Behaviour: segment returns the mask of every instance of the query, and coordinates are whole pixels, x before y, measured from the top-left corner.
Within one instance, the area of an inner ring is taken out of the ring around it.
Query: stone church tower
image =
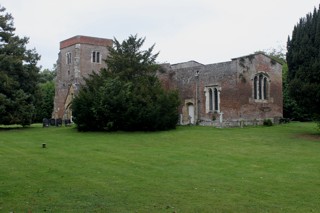
[[[93,72],[99,72],[101,68],[106,67],[105,60],[108,54],[108,47],[112,46],[113,42],[111,39],[98,38],[85,36],[76,36],[60,42],[60,51],[58,55],[57,66],[57,74],[55,87],[54,110],[52,116],[53,118],[70,119],[71,117],[71,113],[70,104],[74,96],[77,92],[79,85],[85,81],[83,79]]]

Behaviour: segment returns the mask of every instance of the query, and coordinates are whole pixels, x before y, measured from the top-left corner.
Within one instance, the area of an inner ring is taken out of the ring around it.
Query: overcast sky
[[[59,49],[59,42],[76,35],[82,35],[107,38],[116,38],[121,41],[133,33],[141,37],[146,37],[145,48],[149,47],[155,43],[155,51],[161,51],[157,61],[161,63],[166,62],[171,64],[193,60],[206,64],[228,61],[232,58],[247,55],[259,50],[263,50],[285,48],[287,39],[300,18],[313,11],[314,7],[319,8],[318,0],[218,0],[107,0],[2,0],[1,4],[13,15],[17,35],[30,37],[28,48],[35,48],[42,58],[39,63],[42,67],[51,69],[56,62]]]

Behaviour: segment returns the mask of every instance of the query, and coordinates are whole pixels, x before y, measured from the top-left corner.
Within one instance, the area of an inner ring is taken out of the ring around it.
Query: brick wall
[[[99,46],[111,46],[113,43],[114,42],[110,39],[100,38],[85,36],[78,35],[78,36],[73,37],[60,42],[60,50],[70,46],[72,46],[76,44],[89,44]]]
[[[164,66],[166,72],[162,74],[159,73],[160,78],[166,87],[178,89],[181,99],[182,104],[179,109],[183,119],[182,123],[188,123],[186,107],[186,101],[195,100],[192,104],[199,109],[195,111],[195,117],[201,124],[208,125],[238,125],[240,121],[244,120],[248,123],[255,121],[259,122],[268,118],[272,119],[283,116],[282,110],[283,106],[282,97],[282,66],[263,54],[257,54],[233,59],[232,61],[215,64],[204,65],[188,62],[185,64],[170,66]],[[262,101],[254,99],[253,92],[253,77],[259,73],[264,73],[269,77],[270,83],[270,97],[266,100]],[[220,94],[220,112],[216,113],[212,112],[207,112],[206,107],[206,101],[205,90],[210,86],[221,89]],[[212,120],[213,114],[215,114],[216,120]],[[220,115],[222,119],[222,123],[220,123]],[[190,63],[190,67],[185,66]],[[195,93],[198,89],[198,95]]]

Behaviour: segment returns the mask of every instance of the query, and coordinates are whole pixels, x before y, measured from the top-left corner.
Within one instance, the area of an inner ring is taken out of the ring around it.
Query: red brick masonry
[[[101,46],[112,46],[113,41],[110,39],[99,38],[84,36],[79,35],[74,37],[73,37],[60,42],[60,50],[67,47],[77,44],[89,44]]]

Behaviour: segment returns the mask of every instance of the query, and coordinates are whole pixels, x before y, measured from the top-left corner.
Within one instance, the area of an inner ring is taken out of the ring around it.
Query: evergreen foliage
[[[309,119],[319,117],[320,113],[320,47],[320,14],[316,7],[312,13],[308,13],[306,17],[300,19],[297,25],[293,28],[292,36],[288,38],[287,48],[288,50],[287,54],[288,72],[287,81],[288,79],[288,93],[293,99],[300,110],[301,116],[305,119]]]
[[[29,50],[25,47],[28,42],[28,38],[26,37],[21,38],[14,34],[15,30],[12,15],[5,12],[6,10],[4,7],[0,6],[0,124],[8,125],[9,124],[20,124],[24,126],[31,124],[35,106],[35,95],[38,89],[37,84],[39,68],[37,66],[37,61],[41,58],[34,49]]]
[[[112,131],[120,130],[131,131],[148,131],[163,130],[175,128],[178,120],[178,115],[179,97],[177,91],[165,91],[155,73],[161,68],[155,63],[158,54],[152,54],[154,46],[146,50],[140,50],[146,40],[132,35],[121,43],[114,39],[114,47],[109,49],[109,55],[106,60],[107,68],[101,70],[99,74],[94,73],[87,79],[72,103],[72,108],[75,122],[77,125],[78,130],[87,131],[103,130]]]

